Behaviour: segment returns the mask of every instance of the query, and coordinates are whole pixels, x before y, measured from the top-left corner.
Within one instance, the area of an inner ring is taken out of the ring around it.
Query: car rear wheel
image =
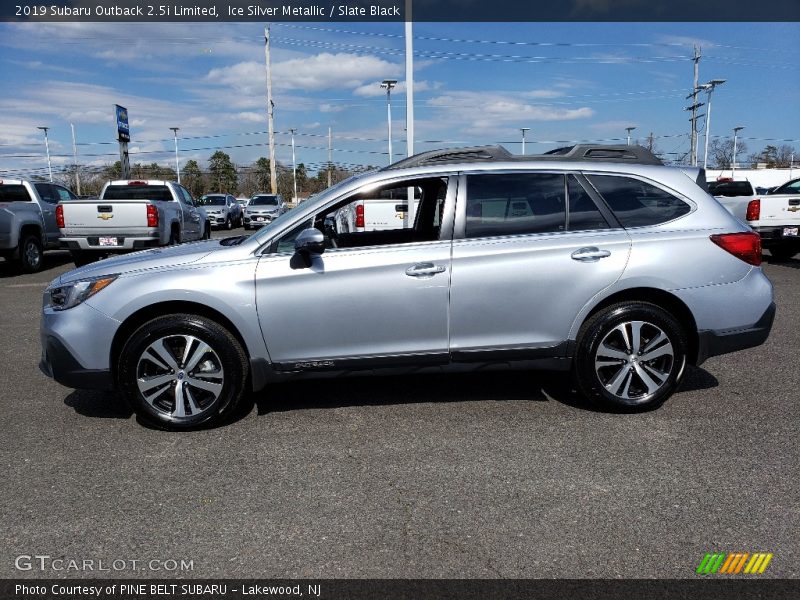
[[[653,304],[642,302],[626,302],[608,307],[597,313],[584,324],[578,336],[577,354],[574,363],[574,375],[579,390],[591,401],[605,407],[620,410],[650,410],[663,404],[679,386],[684,372],[687,355],[686,336],[679,322],[668,312]]]
[[[774,246],[769,248],[770,253],[773,259],[780,261],[790,260],[794,255],[800,252],[800,248],[796,246],[792,245],[783,245],[781,246]]]
[[[42,267],[43,250],[41,242],[37,235],[27,235],[22,240],[19,249],[19,265],[22,272],[27,273],[38,272]]]
[[[233,223],[229,215],[226,219],[225,223],[224,225],[225,229],[230,230],[233,228]]]
[[[142,325],[129,339],[122,350],[119,361],[119,384],[131,406],[142,419],[168,429],[183,429],[220,423],[231,414],[243,396],[249,369],[247,357],[240,343],[228,330],[208,318],[187,314],[175,314],[156,318]]]

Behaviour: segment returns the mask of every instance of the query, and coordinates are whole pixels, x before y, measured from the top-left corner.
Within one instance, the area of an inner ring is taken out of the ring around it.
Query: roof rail
[[[503,146],[485,146],[436,150],[420,153],[394,163],[381,170],[387,170],[467,162],[505,162],[570,161],[587,161],[663,165],[662,161],[646,148],[636,145],[611,145],[580,144],[552,150],[544,154],[532,155],[513,155]]]

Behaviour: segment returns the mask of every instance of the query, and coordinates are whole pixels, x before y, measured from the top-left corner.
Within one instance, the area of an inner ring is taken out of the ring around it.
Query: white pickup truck
[[[774,259],[787,260],[800,252],[800,178],[790,181],[780,186],[772,193],[750,201],[747,206],[746,213],[746,221],[761,237],[763,247],[769,250]]]
[[[118,180],[109,182],[104,186],[99,199],[87,200],[76,200],[60,203],[56,209],[56,218],[61,234],[59,241],[61,247],[70,250],[76,266],[81,266],[104,257],[110,253],[120,253],[202,239],[210,237],[210,224],[204,209],[196,206],[191,194],[178,183],[158,180]]]

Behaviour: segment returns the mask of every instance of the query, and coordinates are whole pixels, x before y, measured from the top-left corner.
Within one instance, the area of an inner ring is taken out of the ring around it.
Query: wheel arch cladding
[[[120,354],[126,342],[135,331],[145,323],[153,319],[170,314],[191,314],[205,317],[214,321],[229,331],[236,339],[244,350],[247,357],[251,359],[251,352],[237,327],[225,315],[213,308],[202,304],[186,301],[168,301],[154,304],[143,308],[135,312],[125,319],[116,332],[113,339],[110,352],[110,363],[114,380],[117,381]]]
[[[647,302],[656,305],[672,314],[682,326],[688,343],[687,356],[688,362],[695,364],[698,356],[699,340],[696,322],[691,311],[685,303],[676,296],[666,291],[653,288],[646,288],[640,287],[621,290],[605,298],[591,309],[582,322],[581,327],[600,311],[611,305],[631,301]]]

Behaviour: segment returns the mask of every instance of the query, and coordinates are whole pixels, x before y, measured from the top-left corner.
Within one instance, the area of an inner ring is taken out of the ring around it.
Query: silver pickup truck
[[[42,254],[44,250],[59,248],[59,230],[56,220],[56,204],[62,200],[71,201],[77,198],[73,193],[63,186],[46,182],[37,182],[3,179],[0,183],[0,254],[5,260],[16,262],[20,269],[27,273],[39,271],[42,267]]]
[[[70,250],[76,266],[82,266],[113,253],[121,253],[203,239],[210,237],[210,223],[204,209],[195,205],[195,201],[187,190],[177,183],[158,180],[116,180],[105,184],[99,199],[72,201],[58,205],[56,216],[61,233],[60,241],[61,247]]]

